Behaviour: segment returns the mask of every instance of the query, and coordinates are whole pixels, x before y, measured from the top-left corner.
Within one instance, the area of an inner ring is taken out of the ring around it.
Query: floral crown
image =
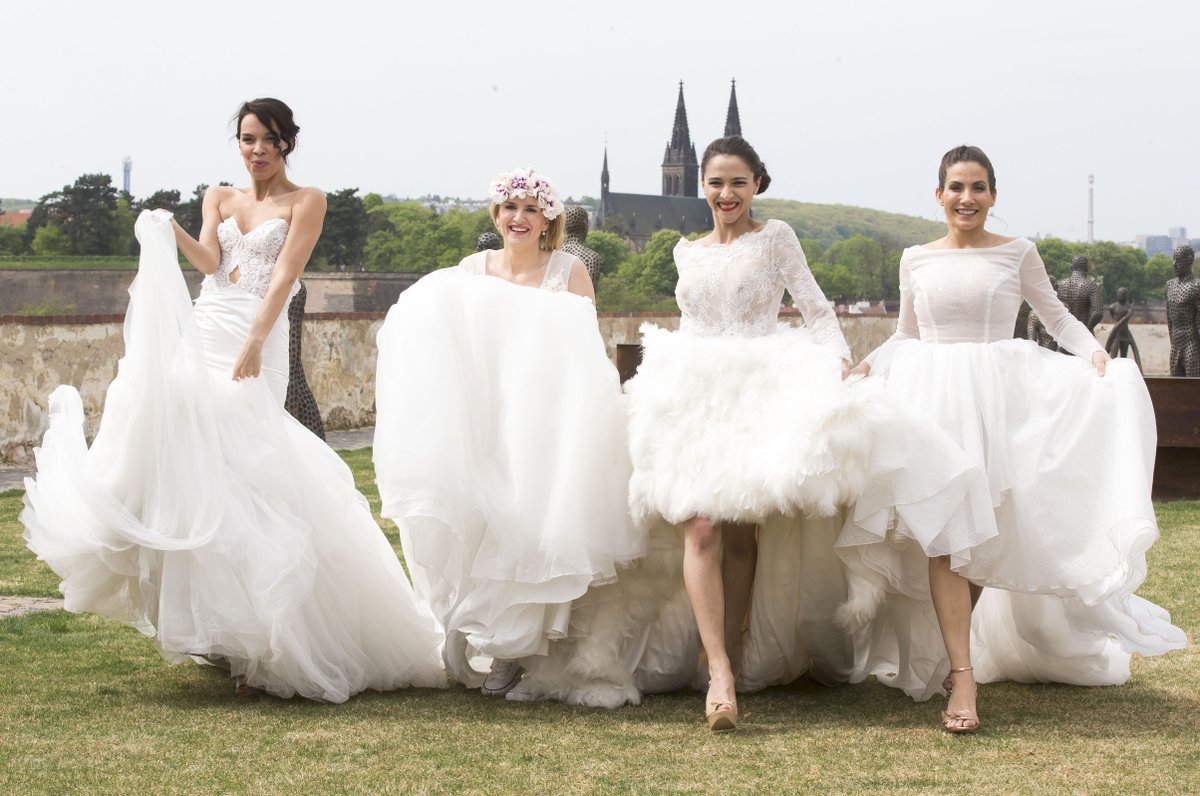
[[[514,170],[506,174],[501,174],[499,178],[491,184],[491,199],[493,204],[500,204],[512,198],[534,197],[546,220],[552,221],[562,213],[563,206],[553,186],[546,177],[535,172],[531,168]]]

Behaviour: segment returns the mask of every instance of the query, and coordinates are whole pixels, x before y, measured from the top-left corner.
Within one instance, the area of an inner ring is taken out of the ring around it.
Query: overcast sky
[[[0,196],[36,198],[88,172],[109,172],[119,186],[123,156],[133,157],[133,194],[220,181],[247,183],[227,121],[243,98],[275,95],[292,105],[302,130],[291,173],[302,184],[411,196],[433,194],[482,197],[497,171],[530,164],[554,178],[562,194],[597,196],[605,138],[614,191],[658,193],[663,149],[670,135],[679,79],[683,81],[692,136],[698,151],[722,133],[731,77],[737,78],[743,133],[759,151],[774,178],[768,197],[850,204],[933,218],[937,160],[951,145],[973,142],[990,153],[998,173],[997,233],[1086,238],[1088,173],[1096,174],[1096,238],[1123,241],[1181,226],[1200,237],[1197,3],[1184,0],[968,3],[882,2],[667,3],[663,2],[357,2],[71,2],[5,2],[0,17],[5,83],[0,162]]]

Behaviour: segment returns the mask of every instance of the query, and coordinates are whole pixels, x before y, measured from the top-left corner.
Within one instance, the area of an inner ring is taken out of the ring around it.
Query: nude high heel
[[[730,702],[715,702],[707,704],[710,709],[705,712],[710,731],[715,732],[731,731],[736,729],[738,717],[738,711],[736,701]]]

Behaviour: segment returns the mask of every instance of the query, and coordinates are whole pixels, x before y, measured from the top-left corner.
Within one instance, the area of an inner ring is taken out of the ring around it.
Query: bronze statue
[[[1129,289],[1122,287],[1117,290],[1117,302],[1108,306],[1108,310],[1114,323],[1106,341],[1105,347],[1110,357],[1114,358],[1123,357],[1128,357],[1131,348],[1136,365],[1141,371],[1142,365],[1136,341],[1129,327],[1129,323],[1133,313],[1133,307],[1129,300]]]
[[[1056,293],[1071,314],[1083,323],[1092,332],[1103,317],[1104,309],[1100,286],[1095,280],[1088,278],[1089,262],[1086,256],[1078,255],[1072,259],[1070,276],[1058,282]],[[1073,353],[1061,348],[1062,353]]]
[[[478,237],[476,247],[476,252],[487,250],[499,250],[503,248],[503,241],[499,234],[493,231],[486,231]]]
[[[1017,316],[1014,327],[1013,338],[1020,339],[1028,339],[1028,331],[1029,317],[1032,311],[1031,307],[1027,301],[1022,300]]]
[[[289,380],[285,400],[285,409],[297,420],[321,439],[325,439],[325,431],[321,414],[306,379],[301,356],[302,334],[302,325],[306,302],[307,288],[301,281],[299,290],[290,303],[287,312],[289,324]]]
[[[1174,269],[1176,276],[1168,281],[1166,288],[1167,323],[1170,340],[1170,376],[1200,377],[1200,329],[1197,324],[1200,317],[1200,283],[1192,272],[1194,253],[1190,245],[1185,244],[1177,247],[1174,252]]]
[[[589,229],[589,223],[587,211],[584,207],[575,205],[565,207],[565,240],[562,250],[579,258],[585,264],[594,289],[597,285],[603,266],[603,256],[584,245]]]
[[[1051,351],[1058,351],[1057,341],[1048,332],[1035,311],[1030,310],[1027,317],[1026,338]],[[1057,282],[1054,277],[1049,277],[1051,287],[1057,291]]]

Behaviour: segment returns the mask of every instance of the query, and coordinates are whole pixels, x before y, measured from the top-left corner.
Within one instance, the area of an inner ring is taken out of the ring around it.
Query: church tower
[[[601,177],[601,190],[602,194],[607,194],[609,189],[609,171],[607,159],[607,147],[605,146],[603,159],[603,163]]]
[[[666,148],[662,165],[662,195],[669,196],[698,197],[698,176],[699,166],[694,146],[691,142],[683,94],[683,84],[681,80],[671,140]]]
[[[725,126],[724,136],[742,136],[739,111],[737,103],[736,92],[736,80],[731,80],[731,91]]]
[[[602,170],[601,175],[601,191],[599,204],[594,219],[594,228],[600,228],[608,215],[609,199],[609,187],[610,181],[607,157],[607,147],[605,144]]]

